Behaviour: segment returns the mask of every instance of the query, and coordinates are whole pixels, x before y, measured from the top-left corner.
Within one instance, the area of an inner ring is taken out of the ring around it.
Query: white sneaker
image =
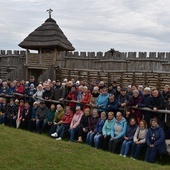
[[[55,139],[58,140],[56,141],[61,140],[63,139],[60,137]]]
[[[123,155],[123,157],[128,157],[125,155]]]
[[[50,135],[53,137],[58,137],[58,133],[56,132]]]
[[[124,155],[120,154],[118,155],[122,156]]]

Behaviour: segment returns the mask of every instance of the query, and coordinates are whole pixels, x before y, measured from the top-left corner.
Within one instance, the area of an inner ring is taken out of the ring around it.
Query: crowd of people
[[[66,138],[66,135],[69,135],[69,142],[76,142],[80,143],[84,142],[88,145],[98,149],[106,150],[112,153],[119,153],[119,155],[125,157],[129,156],[133,159],[137,159],[142,155],[142,151],[145,151],[145,156],[144,160],[148,162],[154,162],[157,154],[166,153],[166,146],[165,139],[170,139],[170,114],[164,113],[164,110],[170,110],[170,89],[169,85],[165,85],[163,89],[158,89],[154,87],[144,87],[144,85],[138,85],[133,84],[123,87],[114,80],[112,82],[106,83],[103,81],[94,81],[86,82],[82,80],[80,81],[72,79],[57,80],[52,81],[49,79],[43,82],[37,83],[32,75],[28,81],[21,80],[17,79],[12,81],[10,79],[6,80],[0,80],[0,124],[11,127],[23,129],[38,133],[46,133],[51,137],[56,139],[57,141]],[[151,108],[145,111],[140,108]]]

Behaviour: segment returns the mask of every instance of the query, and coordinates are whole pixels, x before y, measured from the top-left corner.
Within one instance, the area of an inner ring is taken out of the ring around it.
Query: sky
[[[170,52],[170,0],[0,0],[0,4],[1,8],[0,13],[0,50],[24,50],[17,45],[25,38],[38,27],[42,25],[49,16],[47,10],[51,8],[53,10],[52,17],[57,23],[68,39],[76,49],[76,51],[95,52],[105,52],[113,48],[121,52]]]

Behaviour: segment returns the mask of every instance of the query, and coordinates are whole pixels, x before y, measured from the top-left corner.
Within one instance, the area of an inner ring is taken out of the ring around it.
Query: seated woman
[[[93,146],[93,143],[94,139],[93,139],[96,133],[95,131],[94,131],[96,126],[99,119],[98,110],[97,109],[93,109],[93,112],[91,117],[89,117],[88,124],[89,131],[86,138],[86,143],[91,146]]]
[[[109,112],[108,115],[108,119],[106,120],[102,129],[103,138],[101,139],[102,147],[103,150],[108,150],[108,147],[109,141],[111,137],[111,127],[114,121],[115,121],[114,114],[113,112]]]
[[[76,109],[76,113],[75,113],[71,122],[69,130],[70,136],[70,142],[74,142],[75,138],[75,134],[78,130],[78,127],[80,123],[81,118],[83,114],[82,110],[81,110],[80,106],[77,106]]]
[[[96,133],[94,137],[94,144],[95,148],[100,148],[101,146],[100,140],[101,141],[100,139],[103,137],[102,130],[102,129],[106,120],[106,112],[102,112],[100,118],[97,123],[96,127],[94,131]]]
[[[50,109],[47,109],[47,111],[45,115],[45,119],[42,127],[40,131],[40,133],[46,132],[50,130],[53,124],[54,117],[55,113],[55,105],[53,104],[51,104]]]
[[[137,126],[136,122],[134,118],[131,118],[129,122],[129,125],[127,127],[126,134],[125,132],[124,140],[121,147],[120,155],[126,157],[133,142],[133,137],[137,128]]]
[[[88,121],[90,114],[90,109],[88,108],[87,107],[84,111],[84,113],[81,119],[78,131],[78,138],[77,142],[78,142],[82,143],[83,141],[83,136],[86,136],[88,132]]]
[[[65,112],[62,117],[60,121],[59,120],[58,125],[60,125],[58,129],[57,129],[55,133],[51,134],[51,137],[55,137],[57,141],[58,140],[62,140],[65,132],[69,129],[71,121],[72,121],[73,115],[72,111],[70,107],[71,106],[66,106]]]
[[[117,112],[116,115],[116,119],[113,123],[111,129],[111,137],[109,143],[109,151],[115,153],[116,150],[118,146],[118,144],[121,144],[123,140],[123,138],[126,132],[127,124],[126,119],[123,117],[121,112]]]
[[[145,148],[146,144],[146,135],[147,131],[148,131],[146,122],[143,120],[141,120],[138,127],[137,128],[133,138],[133,143],[131,149],[131,158],[135,159],[138,158],[138,157],[140,154],[142,148]]]
[[[147,135],[146,133],[146,138],[147,150],[145,156],[145,161],[152,163],[153,163],[157,154],[166,153],[167,151],[166,145],[165,142],[165,135],[163,129],[158,125],[158,121],[157,118],[153,118],[152,120],[151,118],[151,126],[148,130]]]
[[[64,111],[63,107],[59,104],[55,107],[57,108],[55,112],[53,123],[53,126],[52,124],[51,128],[49,132],[49,136],[50,135],[56,132],[60,125],[58,122],[60,122],[61,119],[64,113]]]

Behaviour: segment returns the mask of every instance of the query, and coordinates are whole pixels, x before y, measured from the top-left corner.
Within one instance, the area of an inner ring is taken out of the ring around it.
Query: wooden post
[[[39,59],[39,63],[41,66],[42,62],[42,49],[40,49]]]
[[[28,65],[28,55],[29,51],[30,50],[26,49],[26,65]]]

